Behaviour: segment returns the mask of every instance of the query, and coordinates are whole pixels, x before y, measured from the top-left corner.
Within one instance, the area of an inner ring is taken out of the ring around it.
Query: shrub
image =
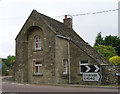
[[[120,65],[120,56],[114,56],[110,58],[109,61],[115,65]]]

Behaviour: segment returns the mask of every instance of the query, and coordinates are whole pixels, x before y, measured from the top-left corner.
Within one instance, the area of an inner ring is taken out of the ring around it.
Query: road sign
[[[102,75],[99,73],[83,73],[83,81],[100,81],[102,79]]]
[[[81,65],[81,72],[100,72],[100,65]]]
[[[0,63],[0,68],[1,70],[2,66]]]
[[[116,73],[116,76],[120,76],[120,73]]]
[[[0,57],[0,70],[2,67],[2,59]]]

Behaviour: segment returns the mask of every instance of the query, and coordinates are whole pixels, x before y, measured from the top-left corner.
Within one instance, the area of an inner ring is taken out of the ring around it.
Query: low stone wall
[[[106,85],[118,85],[119,83],[119,79],[117,78],[119,78],[116,74],[116,73],[120,73],[120,66],[108,65],[102,65],[101,67],[101,71],[102,77],[101,84]]]

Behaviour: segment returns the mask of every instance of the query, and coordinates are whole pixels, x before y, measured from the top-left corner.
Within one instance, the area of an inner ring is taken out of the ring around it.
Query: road
[[[2,85],[2,92],[118,92],[118,89],[109,89],[95,88],[88,88],[76,87],[72,87],[58,86],[43,85],[37,85],[23,84],[15,83],[3,82]]]

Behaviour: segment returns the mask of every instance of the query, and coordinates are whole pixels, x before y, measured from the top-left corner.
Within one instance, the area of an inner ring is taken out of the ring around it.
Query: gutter
[[[55,35],[58,37],[65,39],[70,40],[70,38],[59,35]]]
[[[69,85],[71,82],[71,78],[70,74],[71,76],[70,69],[70,41],[71,39],[70,38],[59,35],[55,35],[60,38],[67,39],[68,41],[68,57],[69,69]]]

